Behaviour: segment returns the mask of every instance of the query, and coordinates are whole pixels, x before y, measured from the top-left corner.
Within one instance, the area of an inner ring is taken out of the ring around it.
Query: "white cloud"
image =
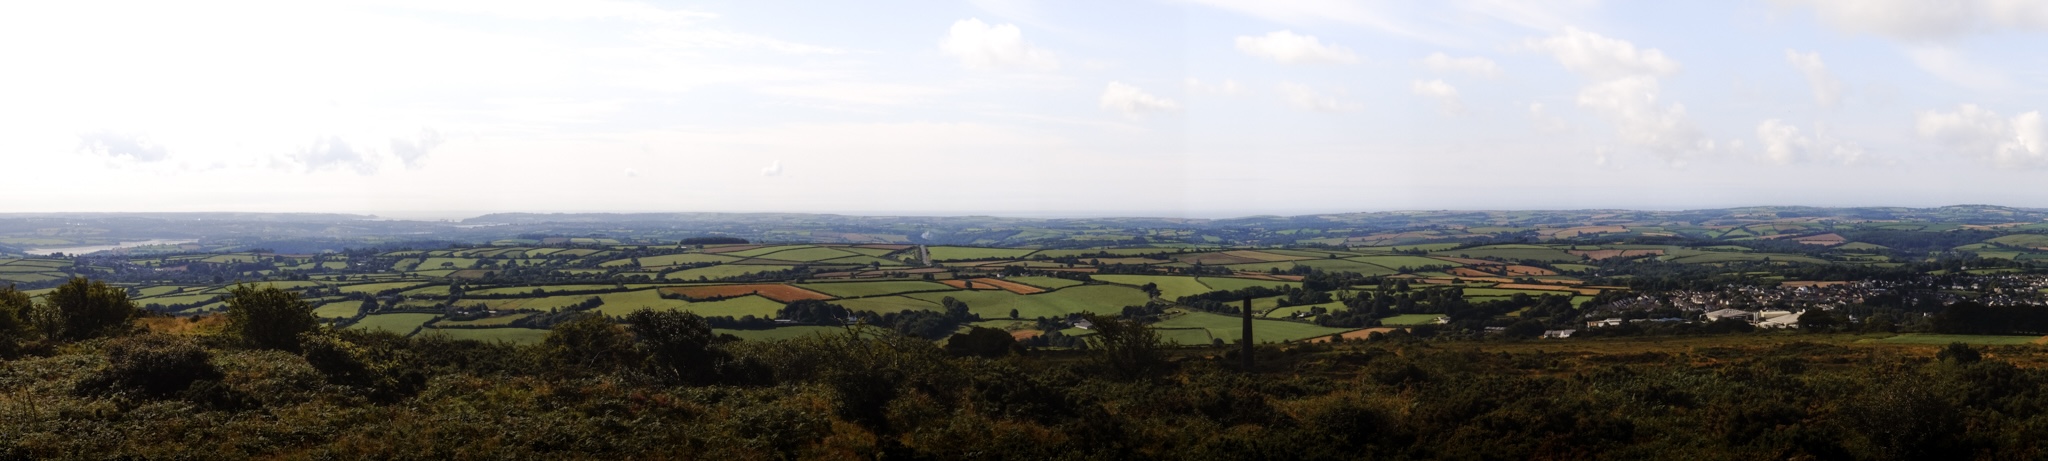
[[[373,158],[374,152],[355,148],[338,136],[331,136],[316,140],[310,145],[288,157],[298,164],[308,173],[330,170],[349,169],[363,175],[369,175],[377,172],[379,165]]]
[[[1105,88],[1099,99],[1099,104],[1102,109],[1120,112],[1127,116],[1135,117],[1150,112],[1171,112],[1178,111],[1180,107],[1175,101],[1147,93],[1137,87],[1119,82],[1112,81]]]
[[[1829,71],[1817,52],[1807,53],[1801,53],[1795,50],[1787,49],[1785,53],[1787,62],[1799,70],[1805,77],[1814,92],[1815,101],[1823,107],[1835,107],[1839,105],[1843,96],[1843,83]]]
[[[1454,58],[1440,52],[1426,57],[1422,62],[1430,70],[1441,73],[1464,73],[1489,78],[1498,78],[1501,74],[1501,69],[1494,61],[1483,57],[1474,57]]]
[[[1762,121],[1757,127],[1756,134],[1763,147],[1765,160],[1782,165],[1812,161],[1845,164],[1855,164],[1861,161],[1865,153],[1861,147],[1828,136],[1817,128],[1815,133],[1810,136],[1803,133],[1799,128],[1776,119]]]
[[[1662,76],[1676,73],[1680,68],[1680,64],[1664,55],[1659,49],[1639,49],[1631,42],[1607,37],[1574,28],[1566,28],[1561,34],[1546,38],[1532,38],[1523,40],[1523,47],[1548,53],[1558,62],[1569,70],[1591,78],[1610,78],[1640,75]]]
[[[1581,90],[1577,98],[1578,106],[1594,111],[1614,124],[1619,138],[1625,142],[1641,147],[1675,162],[1693,154],[1713,150],[1714,142],[1705,137],[1690,119],[1683,105],[1675,103],[1663,106],[1658,99],[1660,88],[1656,79],[1644,76],[1620,78],[1590,85]]]
[[[1293,82],[1284,82],[1278,87],[1283,98],[1289,105],[1298,109],[1322,112],[1343,112],[1355,110],[1362,108],[1358,104],[1348,103],[1332,96],[1323,95],[1307,85]]]
[[[2048,2],[2030,0],[1781,0],[1783,4],[1811,6],[1820,19],[1841,30],[1858,33],[1866,33],[1910,40],[1943,39],[1967,34],[1989,32],[2003,29],[2034,30],[2048,29]]]
[[[628,178],[636,178],[640,176],[639,172],[635,169],[629,168],[624,171],[624,175]]]
[[[773,162],[770,166],[761,169],[761,174],[764,176],[771,177],[778,176],[783,173],[783,167],[780,161],[778,160]]]
[[[1906,49],[1907,54],[1918,67],[1943,80],[1965,88],[1986,91],[2007,91],[2015,87],[2011,79],[1999,70],[1973,62],[1950,48],[1941,46],[1914,46]]]
[[[425,157],[445,141],[437,130],[430,129],[423,129],[413,138],[395,137],[391,139],[391,150],[407,168],[419,168]]]
[[[1654,48],[1639,48],[1630,42],[1568,27],[1560,34],[1546,38],[1526,38],[1521,46],[1550,54],[1563,67],[1594,81],[1578,92],[1577,106],[1593,111],[1613,125],[1620,140],[1660,156],[1672,164],[1681,164],[1687,157],[1714,150],[1715,142],[1703,134],[1690,118],[1684,106],[1675,102],[1666,105],[1660,102],[1661,86],[1657,78],[1678,72],[1682,65]]]
[[[1023,40],[1021,30],[1013,24],[989,25],[976,18],[957,21],[951,26],[948,36],[939,44],[942,51],[959,59],[963,67],[976,70],[990,70],[1007,69],[1037,71],[1057,70],[1060,66],[1058,60],[1052,52],[1037,47]]]
[[[1433,28],[1429,25],[1388,13],[1367,2],[1320,0],[1186,0],[1192,2],[1284,23],[1295,24],[1326,24],[1332,22],[1361,26],[1396,36],[1442,44],[1460,42],[1462,38]]]
[[[1185,80],[1186,91],[1193,93],[1207,93],[1229,95],[1234,95],[1240,93],[1242,89],[1241,85],[1233,79],[1226,79],[1219,83],[1207,83],[1195,78],[1190,77]]]
[[[156,162],[168,158],[167,149],[140,135],[101,131],[81,134],[79,150],[116,159],[125,159],[137,162]]]
[[[1247,55],[1268,59],[1285,64],[1354,64],[1360,62],[1360,58],[1349,49],[1332,44],[1325,44],[1315,37],[1297,34],[1289,30],[1270,32],[1263,36],[1240,36],[1236,38],[1236,48]]]
[[[1570,124],[1562,118],[1548,113],[1542,103],[1531,103],[1528,108],[1529,117],[1538,130],[1549,132],[1554,132],[1569,131],[1571,128]]]
[[[900,105],[917,103],[957,92],[957,90],[924,85],[852,82],[820,82],[757,87],[755,91],[765,94],[795,98],[814,99],[853,104],[872,105]]]
[[[1999,167],[2016,168],[2048,167],[2048,126],[2038,111],[2027,112],[2008,119],[1995,112],[1970,104],[1963,104],[1953,112],[1924,111],[1918,114],[1917,129],[1919,134],[1958,155],[1989,160]]]
[[[1456,88],[1440,80],[1416,80],[1411,83],[1411,90],[1414,94],[1430,98],[1437,101],[1442,112],[1448,115],[1458,115],[1463,113],[1464,109],[1460,96]]]

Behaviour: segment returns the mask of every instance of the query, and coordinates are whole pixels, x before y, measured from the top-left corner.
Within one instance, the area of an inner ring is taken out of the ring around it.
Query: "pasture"
[[[802,288],[831,295],[840,298],[849,298],[890,295],[910,292],[931,291],[950,291],[956,288],[942,284],[919,280],[886,280],[880,281],[829,282],[823,283],[809,283],[796,285]]]
[[[441,316],[437,314],[416,313],[396,313],[392,314],[378,314],[366,316],[360,320],[348,326],[349,329],[378,330],[390,332],[402,335],[409,335],[425,324]]]
[[[1059,318],[1071,314],[1085,312],[1112,314],[1121,312],[1124,306],[1144,305],[1148,300],[1145,294],[1134,288],[1111,285],[1086,285],[1033,295],[1022,295],[1004,291],[967,291],[936,293],[918,293],[903,295],[936,304],[945,297],[952,297],[969,305],[969,311],[985,318],[1008,318],[1010,309],[1019,310],[1019,318]]]
[[[1235,316],[1189,311],[1161,321],[1154,326],[1167,329],[1182,328],[1190,328],[1206,330],[1211,337],[1222,338],[1227,342],[1234,342],[1242,338],[1242,319]],[[1344,332],[1349,329],[1317,326],[1309,323],[1255,318],[1253,322],[1254,341],[1261,343],[1272,343],[1294,341]]]
[[[1909,333],[1887,338],[1864,340],[1863,341],[1893,344],[1945,345],[1958,342],[1979,345],[2021,345],[2037,343],[2045,337],[2039,336],[1974,335],[1937,334],[1927,333]]]
[[[520,345],[538,344],[544,340],[550,330],[505,327],[503,328],[431,328],[423,330],[420,335],[424,336],[429,335],[440,336],[457,340],[469,340],[485,342],[502,342]]]

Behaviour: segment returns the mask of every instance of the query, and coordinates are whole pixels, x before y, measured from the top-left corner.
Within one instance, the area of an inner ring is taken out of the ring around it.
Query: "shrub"
[[[1014,337],[1002,330],[975,326],[966,332],[953,334],[947,341],[945,349],[948,353],[958,357],[975,356],[990,358],[1002,357],[1014,354],[1021,349]]]
[[[161,398],[173,396],[202,381],[218,381],[222,376],[221,371],[210,362],[212,354],[190,339],[165,335],[144,335],[113,341],[106,346],[107,365],[80,382],[77,389],[82,394],[130,393],[149,398]]]
[[[0,359],[12,357],[19,352],[21,344],[28,341],[33,331],[27,321],[27,316],[33,307],[33,303],[30,297],[10,285],[0,289]]]
[[[719,369],[732,359],[724,351],[713,348],[718,340],[704,319],[692,313],[675,311],[657,312],[644,308],[627,316],[626,320],[642,355],[645,357],[644,365],[649,374],[666,381],[676,383],[707,384],[718,380]]]
[[[45,303],[37,317],[46,334],[60,339],[73,341],[126,334],[132,328],[130,322],[142,313],[129,299],[125,290],[80,277],[71,280],[47,295]]]
[[[245,346],[250,348],[296,351],[299,345],[299,335],[317,328],[319,323],[312,313],[312,306],[300,298],[299,294],[270,286],[259,288],[250,285],[238,284],[225,300],[228,323],[227,331]]]
[[[1149,376],[1163,368],[1165,364],[1164,358],[1160,351],[1160,340],[1157,334],[1140,321],[1090,314],[1085,314],[1085,318],[1092,323],[1096,334],[1089,337],[1088,345],[1097,364],[1105,374],[1123,378],[1139,378]]]
[[[301,336],[299,348],[307,363],[326,377],[329,383],[354,389],[364,396],[379,402],[393,402],[416,394],[425,387],[427,379],[426,369],[408,347],[407,339],[388,333],[368,334],[343,333],[333,334],[310,333]]]
[[[539,346],[538,352],[549,372],[560,374],[579,375],[613,373],[630,364],[639,362],[633,341],[624,330],[604,316],[595,314],[581,314],[570,320],[556,325]]]

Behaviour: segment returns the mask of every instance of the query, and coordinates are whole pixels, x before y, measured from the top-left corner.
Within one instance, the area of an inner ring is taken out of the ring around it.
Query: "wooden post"
[[[1241,353],[1243,364],[1243,370],[1248,373],[1253,370],[1254,362],[1254,344],[1252,306],[1252,299],[1248,297],[1243,300],[1242,307],[1242,344]]]

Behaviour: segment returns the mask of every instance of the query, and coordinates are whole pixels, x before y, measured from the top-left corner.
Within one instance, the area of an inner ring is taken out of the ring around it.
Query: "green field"
[[[350,318],[355,316],[360,312],[361,302],[352,300],[342,300],[323,304],[313,310],[315,316],[323,318]]]
[[[841,265],[873,265],[886,267],[893,266],[905,266],[904,262],[898,260],[888,259],[864,255],[855,255],[846,257],[837,258],[815,261],[818,264]]]
[[[942,291],[957,290],[956,288],[943,284],[918,280],[887,280],[882,281],[831,282],[827,283],[810,283],[797,285],[799,287],[832,295],[836,297],[845,298],[890,295],[902,293],[924,291]]]
[[[1136,287],[1151,283],[1155,284],[1161,293],[1160,298],[1169,300],[1215,291],[1196,277],[1155,275],[1095,275],[1091,277],[1097,281],[1127,285]]]
[[[1434,324],[1436,319],[1444,315],[1439,314],[1403,314],[1379,319],[1382,325],[1393,326],[1417,325]]]
[[[1372,264],[1388,268],[1397,269],[1404,267],[1415,269],[1430,267],[1456,267],[1462,264],[1439,259],[1418,256],[1404,255],[1390,255],[1388,256],[1367,256],[1351,258],[1347,258],[1348,260]]]
[[[428,322],[440,317],[438,314],[414,313],[398,313],[394,314],[378,314],[366,316],[359,321],[349,326],[350,329],[374,330],[381,330],[404,335],[410,334]]]
[[[830,302],[854,311],[885,313],[892,313],[906,310],[929,311],[936,311],[940,309],[940,305],[935,302],[902,296],[880,296],[874,297],[835,300]],[[1007,318],[1006,311],[1000,317]]]
[[[139,306],[144,306],[152,304],[157,304],[167,307],[185,305],[194,305],[204,303],[222,296],[221,294],[198,293],[200,294],[185,294],[134,299],[133,303]]]
[[[759,318],[772,318],[785,305],[761,296],[750,295],[705,302],[691,302],[676,300],[665,300],[661,303],[652,305],[645,303],[608,303],[594,311],[608,316],[622,317],[643,309],[664,310],[678,310],[695,313],[700,316],[721,316],[738,318],[750,315]]]
[[[1202,312],[1188,312],[1159,322],[1155,326],[1159,328],[1197,328],[1207,330],[1212,337],[1222,338],[1227,342],[1234,342],[1242,338],[1242,321],[1240,317]],[[1349,331],[1349,329],[1325,327],[1299,322],[1263,319],[1254,319],[1253,330],[1255,342],[1269,343],[1299,340]]]
[[[1019,258],[1032,253],[1036,250],[1023,249],[936,246],[928,248],[933,261],[989,260]]]
[[[194,287],[187,287],[170,285],[162,286],[143,287],[136,290],[140,297],[145,297],[160,296],[174,293]]]
[[[807,247],[775,252],[754,257],[761,259],[766,259],[786,261],[809,262],[830,259],[858,256],[864,256],[859,254],[832,248],[816,247]]]
[[[1085,255],[1092,255],[1107,253],[1113,256],[1129,256],[1164,253],[1175,253],[1180,250],[1170,248],[1115,248],[1111,249],[1080,249],[1042,250],[1033,255],[1042,255],[1053,258],[1070,257],[1077,257]]]
[[[516,313],[516,314],[487,317],[479,319],[458,321],[445,319],[435,323],[436,328],[447,327],[494,327],[507,326],[518,320],[533,316],[533,313]]]
[[[540,343],[548,335],[549,330],[526,328],[461,328],[429,329],[424,330],[419,334],[426,335],[444,336],[451,339],[490,342],[504,342],[523,345]]]
[[[665,276],[665,280],[691,281],[702,280],[718,280],[726,278],[758,273],[780,271],[791,269],[795,266],[779,265],[720,264],[712,266],[689,269],[670,273]]]
[[[427,259],[417,265],[416,270],[463,269],[474,268],[479,260],[472,258],[462,258],[436,257]]]
[[[1152,330],[1156,332],[1163,344],[1187,346],[1206,346],[1214,344],[1215,338],[1208,329],[1200,328],[1156,328]]]
[[[1005,280],[1052,290],[1078,285],[1082,285],[1084,282],[1053,277],[1041,276],[1019,276],[1006,278]]]
[[[1255,299],[1254,306],[1255,310],[1264,312],[1264,317],[1275,318],[1282,318],[1290,316],[1296,313],[1303,313],[1311,311],[1314,307],[1320,307],[1330,312],[1348,309],[1341,301],[1333,301],[1328,303],[1282,307],[1270,307],[1262,306]]]
[[[2020,345],[2031,344],[2044,337],[2038,336],[1967,335],[1938,334],[1920,333],[1911,333],[1887,338],[1872,340],[1864,340],[1884,343],[1907,344],[1924,344],[1943,345],[1958,342],[1981,345]]]
[[[646,257],[639,258],[641,267],[652,268],[705,263],[721,263],[741,260],[742,258],[731,256],[715,254],[693,253],[678,254]],[[616,267],[630,265],[633,259],[621,259],[604,262],[601,267]]]
[[[1008,318],[1010,309],[1019,310],[1019,317],[1029,319],[1041,317],[1056,318],[1075,313],[1090,312],[1105,314],[1120,313],[1125,306],[1144,305],[1148,300],[1145,294],[1134,288],[1109,285],[1090,285],[1073,287],[1051,292],[1031,295],[1021,295],[999,290],[909,294],[904,296],[937,303],[948,295],[969,304],[969,311],[985,318]]]
[[[423,296],[446,297],[451,295],[450,286],[445,284],[424,286],[407,290],[400,293],[400,295],[409,297],[414,296]]]
[[[1764,253],[1720,253],[1719,252],[1676,258],[1670,261],[1687,264],[1703,264],[1707,263],[1767,261],[1778,262],[1792,262],[1814,264],[1827,264],[1827,261],[1810,257],[1797,255]]]
[[[2048,249],[2048,235],[2036,234],[2013,234],[1990,239],[1986,242],[2009,246],[2034,249]]]
[[[750,258],[757,257],[771,253],[802,248],[812,248],[812,245],[773,245],[750,249],[737,251],[716,253],[719,254],[739,257]]]
[[[801,325],[803,326],[788,326],[762,330],[737,330],[717,329],[713,332],[720,334],[729,334],[750,341],[771,341],[789,339],[812,335],[822,334],[826,335],[843,334],[846,328],[834,326]]]
[[[1237,290],[1255,286],[1276,287],[1298,287],[1300,282],[1266,280],[1228,277],[1197,277],[1198,281],[1210,288],[1211,291],[1222,290]]]
[[[1569,254],[1561,250],[1531,245],[1495,245],[1461,249],[1437,251],[1432,255],[1484,259],[1498,259],[1514,261],[1574,262],[1583,260],[1582,257]]]

